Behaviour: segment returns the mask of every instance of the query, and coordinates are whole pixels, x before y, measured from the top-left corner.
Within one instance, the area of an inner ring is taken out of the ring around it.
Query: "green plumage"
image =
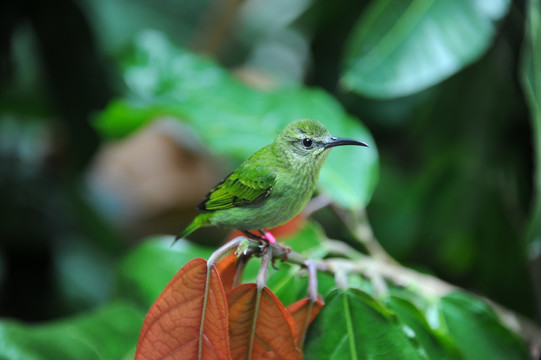
[[[266,146],[255,153],[246,160],[232,173],[207,194],[206,198],[196,208],[202,212],[177,238],[185,237],[202,226],[219,226],[233,228],[245,231],[275,227],[288,221],[297,215],[306,205],[315,191],[320,170],[331,147],[343,145],[367,145],[355,140],[332,137],[325,127],[318,122],[311,120],[298,120],[289,124],[277,137],[273,143]]]

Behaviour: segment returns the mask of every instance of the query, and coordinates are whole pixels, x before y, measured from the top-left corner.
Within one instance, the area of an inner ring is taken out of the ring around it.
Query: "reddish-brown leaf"
[[[295,322],[296,324],[296,333],[295,340],[297,346],[302,346],[304,337],[309,326],[324,305],[323,299],[319,295],[317,300],[314,304],[307,298],[302,299],[288,306],[287,310]]]
[[[232,289],[236,274],[237,273],[238,257],[233,251],[226,256],[221,259],[217,264],[216,267],[220,276],[225,292],[227,292]]]
[[[229,306],[229,324],[231,356],[234,360],[249,359],[270,359],[295,360],[302,359],[302,353],[295,343],[294,338],[296,330],[294,321],[276,296],[266,287],[265,287],[258,297],[256,284],[242,284],[231,290],[227,295]]]
[[[280,360],[275,353],[271,352],[267,352],[263,354],[262,354],[260,358],[258,359],[263,360]]]
[[[207,264],[205,260],[197,258],[186,264],[173,278],[152,306],[146,316],[141,332],[136,352],[135,359],[147,360],[164,358],[189,360],[194,359],[209,359],[226,360],[231,359],[229,352],[227,300],[215,266],[211,268],[210,275],[207,271]]]

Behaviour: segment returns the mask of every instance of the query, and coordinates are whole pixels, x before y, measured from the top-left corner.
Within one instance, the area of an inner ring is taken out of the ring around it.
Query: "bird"
[[[286,223],[300,213],[310,200],[316,189],[320,171],[331,149],[338,146],[353,145],[369,147],[366,143],[357,140],[332,136],[324,125],[315,120],[301,119],[290,122],[276,137],[274,142],[262,148],[250,156],[235,170],[213,188],[196,208],[200,213],[194,219],[175,239],[185,238],[201,227],[211,226],[238,229],[250,238],[266,241],[272,245],[276,240],[273,235],[265,230]]]

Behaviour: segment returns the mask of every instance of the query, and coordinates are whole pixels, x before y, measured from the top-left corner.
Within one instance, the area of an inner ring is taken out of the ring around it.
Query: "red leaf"
[[[302,299],[288,306],[287,310],[295,322],[296,324],[296,330],[297,330],[295,338],[297,346],[302,346],[306,332],[308,327],[320,311],[324,304],[323,300],[319,294],[317,300],[314,304],[307,298]]]
[[[236,287],[228,293],[229,311],[229,328],[232,359],[270,359],[295,360],[302,359],[302,352],[295,344],[294,337],[296,330],[294,321],[276,296],[266,287],[258,294],[256,284],[244,284]]]
[[[260,358],[258,359],[263,360],[281,360],[272,352],[265,352],[267,353],[262,354]]]
[[[227,300],[216,268],[212,267],[210,273],[207,272],[207,264],[205,260],[197,258],[186,264],[173,278],[152,306],[146,316],[141,332],[136,352],[135,359],[159,359],[163,358],[188,360],[195,359],[231,359],[229,352]]]
[[[217,263],[216,267],[220,275],[221,280],[224,288],[224,291],[227,292],[232,289],[237,271],[238,260],[238,256],[233,252],[228,254],[228,255],[224,257]]]

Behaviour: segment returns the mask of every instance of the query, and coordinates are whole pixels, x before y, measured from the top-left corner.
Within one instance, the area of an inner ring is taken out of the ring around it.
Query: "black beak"
[[[333,147],[345,145],[352,145],[363,146],[367,147],[369,146],[365,143],[357,140],[345,138],[331,137],[329,142],[327,142],[324,146],[325,150],[326,149]]]

